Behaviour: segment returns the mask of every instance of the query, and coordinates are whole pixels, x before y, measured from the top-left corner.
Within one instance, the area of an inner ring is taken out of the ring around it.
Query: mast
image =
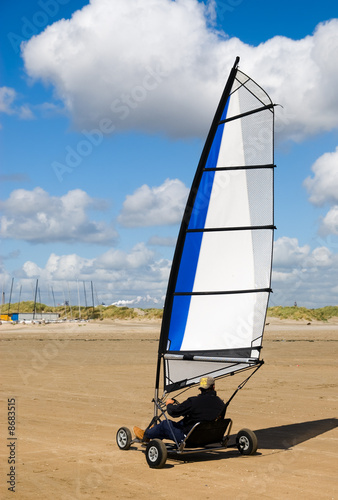
[[[92,303],[93,317],[94,319],[94,294],[93,287],[93,283],[91,280],[91,287]]]
[[[169,323],[173,301],[173,295],[177,279],[178,271],[180,262],[178,257],[181,255],[185,239],[186,233],[197,192],[197,187],[200,182],[204,166],[209,154],[213,139],[222,116],[223,111],[231,90],[235,77],[240,58],[237,56],[222,95],[206,140],[200,159],[192,185],[186,206],[177,242],[171,271],[169,280],[164,309],[162,325],[162,329],[169,327]],[[159,352],[164,353],[166,346],[164,345],[165,339],[161,334],[161,342],[159,346]]]
[[[10,313],[10,309],[12,296],[13,287],[14,279],[13,277],[11,283],[10,294],[8,308],[8,317]]]
[[[20,285],[19,296],[18,311],[18,317],[20,312],[21,296],[22,288],[22,284]]]
[[[173,295],[177,279],[180,260],[179,258],[182,253],[184,243],[187,229],[197,192],[197,187],[200,182],[204,166],[209,154],[213,139],[222,116],[225,105],[229,97],[231,89],[235,79],[236,73],[240,58],[237,56],[228,78],[209,131],[200,159],[192,185],[186,206],[178,237],[168,284],[163,314],[158,354],[157,371],[155,385],[155,399],[158,393],[161,367],[161,361],[166,348],[166,342],[167,336],[164,332],[169,330],[169,325],[173,304]]]
[[[51,286],[51,289],[53,301],[54,309],[56,307],[54,293],[53,286]]]
[[[77,285],[78,299],[78,303],[79,315],[79,319],[81,319],[81,314],[80,299],[79,285],[79,281],[77,279]]]
[[[84,294],[85,304],[85,310],[87,310],[87,299],[86,292],[85,281],[83,281]]]
[[[38,280],[37,278],[36,283],[34,299],[34,305],[33,316],[33,320],[35,319],[36,309],[36,304],[38,288]]]

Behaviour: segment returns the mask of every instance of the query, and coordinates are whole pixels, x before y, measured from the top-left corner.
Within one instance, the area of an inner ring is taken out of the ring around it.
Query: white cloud
[[[56,302],[61,303],[70,290],[72,304],[77,303],[79,290],[81,303],[84,306],[84,298],[82,282],[86,283],[88,304],[91,300],[90,282],[94,284],[95,296],[95,303],[99,303],[147,307],[162,307],[169,277],[171,262],[160,258],[143,243],[139,243],[128,252],[113,249],[94,258],[86,258],[75,254],[63,255],[51,254],[44,267],[30,261],[25,262],[21,270],[17,270],[13,295],[17,296],[19,288],[23,284],[22,300],[31,300],[36,278],[38,278],[42,296],[42,302],[51,303],[51,295],[46,293],[52,284]],[[276,241],[272,283],[273,293],[270,299],[270,305],[293,305],[294,301],[306,307],[321,307],[327,305],[334,305],[338,303],[337,287],[338,265],[338,253],[325,246],[319,246],[312,250],[306,246],[301,247],[296,239],[283,237]],[[4,277],[8,288],[11,277],[6,273]]]
[[[11,114],[14,112],[12,108],[13,103],[16,97],[16,93],[14,89],[7,87],[0,87],[0,112],[6,113],[7,114]]]
[[[176,224],[181,221],[186,201],[188,194],[188,190],[180,180],[176,179],[166,179],[162,185],[155,187],[151,187],[144,185],[139,188],[131,195],[126,196],[121,213],[118,218],[119,223],[126,227],[131,227],[169,225]]]
[[[78,255],[74,254],[59,256],[53,253],[52,252],[47,262],[45,268],[41,268],[35,263],[31,261],[25,262],[22,269],[26,278],[34,278],[39,277],[40,279],[49,281],[54,280],[69,281],[78,279],[80,277],[86,276],[90,273],[93,273],[93,260],[80,257]]]
[[[282,237],[275,242],[274,249],[274,256],[272,282],[273,293],[270,299],[270,305],[293,305],[294,301],[299,305],[307,307],[322,307],[326,305],[336,305],[338,301],[337,293],[336,293],[338,270],[338,254],[325,246],[317,247],[312,250],[308,245],[300,246],[298,240],[295,238]]]
[[[313,165],[312,169],[314,176],[305,179],[304,184],[310,195],[309,201],[318,206],[323,205],[326,203],[338,203],[338,146],[334,152],[328,152],[319,157]]]
[[[140,243],[128,252],[113,250],[91,259],[74,254],[66,255],[51,254],[44,268],[31,261],[27,261],[21,270],[16,273],[16,287],[23,284],[22,300],[31,300],[34,281],[38,278],[43,302],[51,304],[51,298],[46,291],[52,285],[57,303],[63,302],[64,296],[68,297],[68,288],[70,292],[72,305],[77,303],[79,290],[81,304],[84,305],[84,298],[82,281],[86,283],[88,304],[91,300],[90,281],[94,286],[96,303],[146,307],[162,307],[167,286],[171,263],[167,260],[158,258],[144,243]],[[274,260],[272,285],[273,291],[270,300],[270,305],[293,305],[295,300],[299,306],[312,307],[321,307],[327,305],[334,305],[338,303],[337,288],[338,262],[338,254],[324,246],[313,249],[306,247],[300,247],[298,241],[294,239],[282,238],[276,241],[277,256]],[[7,283],[10,283],[10,277],[6,275]]]
[[[138,296],[134,299],[128,300],[119,300],[111,304],[120,307],[134,307],[138,305],[142,304],[142,307],[159,307],[159,308],[163,307],[163,303],[164,297],[161,297],[159,300],[157,297],[153,297],[149,295],[145,295],[147,296]]]
[[[27,73],[32,79],[41,79],[54,87],[57,98],[61,99],[77,127],[103,127],[103,118],[119,130],[138,129],[149,132],[163,132],[171,136],[205,135],[227,76],[236,55],[241,55],[241,67],[270,93],[272,100],[285,106],[278,126],[280,135],[299,140],[305,136],[338,127],[338,68],[335,60],[338,47],[338,20],[333,20],[319,25],[314,33],[301,40],[293,40],[278,36],[256,47],[245,44],[237,38],[220,37],[213,27],[213,9],[196,0],[114,0],[92,0],[91,4],[74,13],[71,19],[58,21],[24,44],[22,52]]]
[[[97,259],[96,264],[98,268],[107,270],[112,269],[112,270],[117,269],[136,269],[142,266],[149,265],[153,262],[154,253],[146,247],[143,243],[138,243],[129,254],[121,250],[111,249],[106,252]]]
[[[155,254],[147,248],[145,244],[140,243],[128,252],[112,250],[92,259],[82,257],[76,254],[62,255],[51,254],[46,263],[45,267],[38,266],[35,262],[26,261],[21,270],[16,273],[21,283],[25,283],[23,293],[31,296],[31,281],[38,278],[41,290],[45,290],[52,283],[57,302],[62,302],[63,291],[68,288],[72,296],[71,303],[77,303],[78,282],[88,282],[93,281],[100,302],[107,304],[115,303],[121,305],[139,305],[143,307],[162,307],[170,269],[170,261],[163,259],[156,260]],[[84,300],[81,283],[81,297],[82,305]],[[48,297],[42,297],[42,301],[48,302]]]
[[[302,247],[299,247],[297,238],[281,237],[274,244],[274,265],[281,267],[287,266],[287,267],[303,263],[305,258],[310,254],[310,248],[307,244]]]
[[[0,220],[0,233],[2,238],[19,239],[34,243],[47,243],[59,241],[67,243],[81,242],[101,244],[110,244],[116,240],[117,234],[112,226],[100,221],[91,221],[86,213],[90,209],[102,210],[106,207],[102,201],[93,199],[85,192],[79,189],[73,190],[60,197],[50,196],[43,188],[38,187],[31,191],[23,189],[14,190],[6,201],[0,202],[0,208],[4,213]]]
[[[330,249],[324,246],[318,247],[312,250],[309,245],[300,246],[297,238],[282,237],[274,242],[274,259],[273,257],[274,268],[278,270],[293,269],[318,269],[324,267],[328,267],[333,264],[334,259],[334,255]]]
[[[322,220],[321,223],[320,230],[319,230],[322,235],[326,235],[330,234],[334,235],[338,235],[338,205],[334,205],[336,206],[333,206]]]
[[[26,104],[21,106],[20,106],[17,111],[17,113],[20,119],[25,120],[29,120],[34,119],[34,115],[30,107]]]
[[[16,105],[15,102],[17,100],[18,96],[17,92],[12,88],[3,86],[5,87],[0,87],[0,113],[4,113],[10,115],[17,115],[21,119],[26,120],[33,119],[34,115],[28,104],[26,104],[19,106]]]
[[[338,235],[338,146],[334,152],[328,152],[319,157],[312,166],[312,171],[314,175],[305,179],[304,184],[309,193],[309,201],[316,206],[322,206],[326,204],[331,205],[328,212],[320,221],[319,234],[323,236],[331,235]]]

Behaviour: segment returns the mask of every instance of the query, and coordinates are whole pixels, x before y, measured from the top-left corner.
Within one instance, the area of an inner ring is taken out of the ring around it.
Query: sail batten
[[[244,113],[222,120],[219,123],[219,125],[238,119],[245,117],[249,115],[263,111],[267,109],[273,109],[274,105],[273,103],[266,105],[261,107],[254,110],[248,111]]]
[[[223,377],[262,363],[259,359],[269,295],[271,291],[271,272],[274,223],[273,216],[273,131],[274,105],[263,89],[238,69],[236,60],[217,109],[194,179],[183,218],[171,270],[165,304],[159,346],[159,368],[162,359],[164,375],[164,391],[169,392],[198,382],[199,378],[207,373],[216,377]]]
[[[254,293],[263,292],[270,292],[273,290],[270,288],[263,288],[262,289],[258,289],[236,290],[229,290],[201,292],[176,292],[175,291],[174,296],[194,296],[209,295],[213,295],[234,294]]]
[[[256,165],[244,166],[240,165],[225,167],[209,168],[205,168],[202,170],[206,172],[209,171],[238,170],[244,169],[242,170],[257,169],[269,169],[274,168],[277,166],[275,165],[267,164],[269,165]]]
[[[250,358],[237,358],[223,357],[201,356],[192,356],[191,361],[195,360],[198,361],[212,362],[223,363],[223,362],[228,363],[237,363],[254,364],[256,363],[256,359]],[[185,360],[184,355],[182,355],[168,354],[164,356],[164,359],[169,360]]]
[[[246,230],[275,229],[275,225],[266,225],[264,226],[256,226],[236,227],[229,227],[211,228],[189,229],[188,228],[187,233],[198,232],[202,232],[223,231],[229,231]]]

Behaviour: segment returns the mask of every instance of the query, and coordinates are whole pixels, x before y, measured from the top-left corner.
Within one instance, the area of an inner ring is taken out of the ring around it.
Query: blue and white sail
[[[182,222],[172,266],[164,309],[159,348],[158,384],[160,367],[163,363],[165,393],[197,383],[200,377],[207,374],[216,377],[222,377],[257,365],[259,360],[269,295],[271,291],[271,274],[274,224],[273,217],[273,152],[274,106],[265,91],[237,68],[239,59],[237,58],[226,85],[205,144],[192,186]]]

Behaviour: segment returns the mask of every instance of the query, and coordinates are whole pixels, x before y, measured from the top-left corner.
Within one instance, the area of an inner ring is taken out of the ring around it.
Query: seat
[[[224,438],[225,433],[230,423],[232,422],[231,419],[220,419],[210,422],[202,422],[195,424],[185,440],[185,447],[193,448],[194,447],[202,447],[211,444],[218,443],[222,443]]]

